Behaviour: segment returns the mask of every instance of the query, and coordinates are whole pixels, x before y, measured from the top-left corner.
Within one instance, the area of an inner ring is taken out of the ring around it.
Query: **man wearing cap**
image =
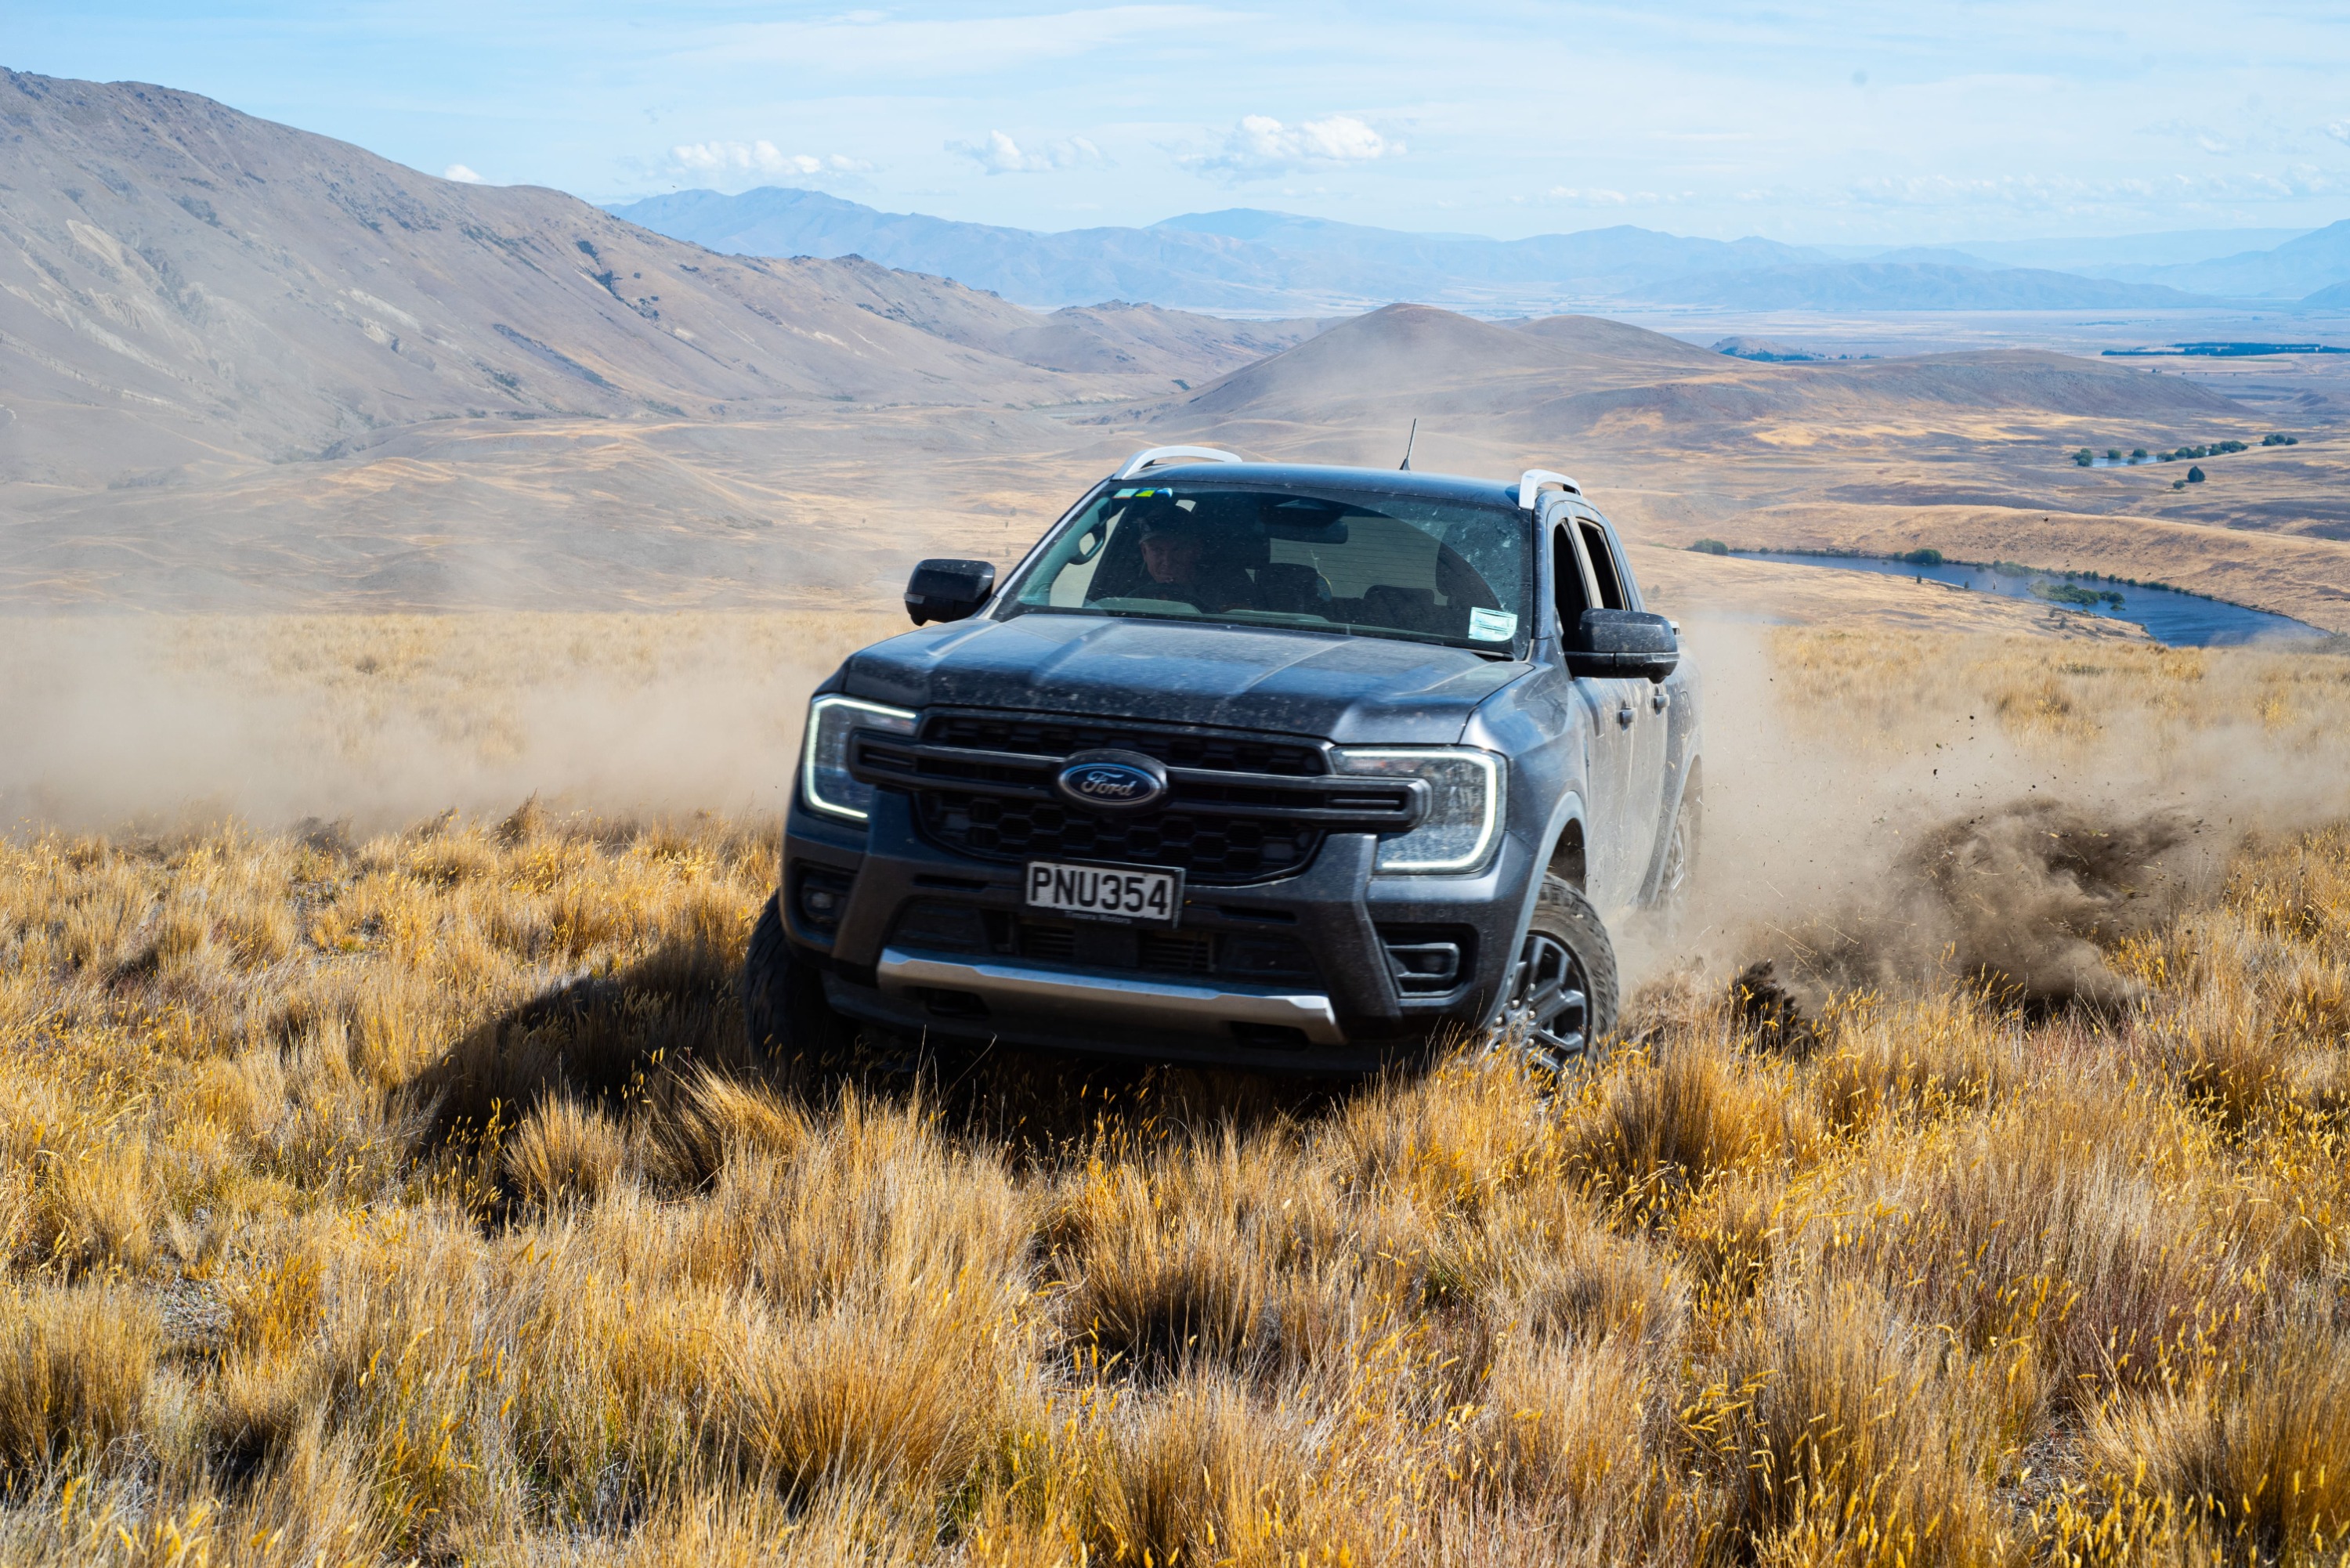
[[[1238,565],[1207,558],[1208,535],[1200,522],[1168,497],[1161,504],[1146,505],[1141,514],[1140,550],[1145,578],[1132,592],[1131,597],[1188,602],[1206,613],[1259,607],[1255,584]]]

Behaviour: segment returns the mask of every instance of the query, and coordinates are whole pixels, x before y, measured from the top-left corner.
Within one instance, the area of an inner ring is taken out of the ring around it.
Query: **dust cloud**
[[[104,618],[0,620],[0,826],[5,831],[159,829],[234,818],[269,832],[308,819],[348,823],[357,834],[393,830],[452,809],[468,816],[508,812],[535,794],[552,808],[617,815],[781,811],[808,693],[848,649],[888,629],[859,615],[746,614],[399,618]]]
[[[2125,1004],[2135,992],[2104,957],[2114,941],[2149,929],[2216,889],[2230,853],[2252,833],[2284,834],[2345,815],[2343,714],[2295,696],[2287,656],[1956,638],[1871,650],[1866,636],[1794,648],[1762,628],[1693,623],[1688,637],[1702,676],[1706,737],[1703,847],[1688,914],[1671,934],[1638,927],[1627,935],[1626,971],[1636,983],[1679,970],[1721,981],[1744,973],[1757,1009],[1816,1008],[1832,991],[1899,988],[1956,976],[2025,1009]],[[2350,664],[2302,659],[2320,703],[2350,708]]]
[[[1829,990],[1898,987],[1955,973],[2031,1006],[2124,1003],[2130,987],[2105,963],[2106,948],[2206,894],[2247,832],[2284,832],[2344,814],[2350,661],[2041,639],[1784,636],[1755,625],[1692,621],[1688,634],[1705,717],[1704,844],[1689,913],[1673,930],[1635,920],[1618,934],[1626,976],[1636,984],[1679,971],[1721,982],[1762,961],[1794,1005],[1814,1009]],[[807,692],[849,651],[903,625],[889,616],[847,611],[415,617],[98,618],[0,621],[0,831],[159,829],[234,817],[267,832],[315,819],[365,836],[446,813],[500,817],[534,794],[549,809],[608,815],[775,814],[785,805]]]

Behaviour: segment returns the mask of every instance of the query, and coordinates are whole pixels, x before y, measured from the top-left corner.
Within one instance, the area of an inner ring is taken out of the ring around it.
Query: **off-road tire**
[[[1619,1006],[1619,981],[1612,942],[1597,912],[1580,891],[1558,877],[1545,875],[1518,953],[1513,959],[1497,1017],[1496,1043],[1509,1049],[1515,1030],[1515,1046],[1539,1065],[1556,1071],[1599,1059],[1617,1026]],[[1583,996],[1581,1026],[1563,1049],[1548,1026],[1567,1022],[1564,1014],[1546,1019],[1532,1015],[1534,1000],[1569,979]],[[1550,976],[1544,966],[1559,961],[1559,949],[1570,959],[1575,974]]]
[[[741,981],[741,997],[749,1044],[754,1054],[783,1058],[823,1054],[844,1047],[853,1039],[853,1027],[827,1002],[819,971],[795,953],[785,937],[777,896],[767,900],[752,934]]]

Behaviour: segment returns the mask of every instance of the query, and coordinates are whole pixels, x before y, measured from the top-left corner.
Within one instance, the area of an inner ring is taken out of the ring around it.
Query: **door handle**
[[[1652,691],[1650,701],[1651,711],[1660,714],[1666,711],[1669,701],[1669,695],[1660,686]]]
[[[1636,715],[1633,707],[1627,700],[1620,706],[1617,715],[1619,726],[1629,727],[1634,723]]]

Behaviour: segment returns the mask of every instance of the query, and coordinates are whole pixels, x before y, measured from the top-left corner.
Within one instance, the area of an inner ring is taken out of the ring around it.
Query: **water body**
[[[2155,639],[2169,646],[2224,646],[2324,636],[2321,629],[2290,618],[2168,588],[2136,587],[2075,574],[2035,570],[2020,576],[1985,566],[1948,563],[1939,566],[1917,566],[1884,558],[1740,551],[1738,558],[1858,571],[1950,584],[1972,590],[2057,604],[2062,607],[2138,624]],[[2047,590],[2067,587],[2121,597],[2118,607],[2106,598],[2086,605],[2048,599]]]

